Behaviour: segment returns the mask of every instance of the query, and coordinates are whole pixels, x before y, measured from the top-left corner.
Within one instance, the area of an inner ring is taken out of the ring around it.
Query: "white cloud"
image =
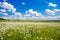
[[[56,16],[47,16],[47,20],[57,20],[59,18]]]
[[[9,17],[0,17],[4,19],[9,19]]]
[[[8,0],[3,0],[5,2]]]
[[[17,12],[13,15],[18,16],[22,16],[22,14],[18,12]]]
[[[24,15],[20,14],[22,13],[16,12],[14,15],[10,16],[10,19],[15,20],[56,20],[60,19],[60,15],[59,17],[57,16],[44,16],[40,13],[36,11],[32,10],[34,9],[30,9],[26,11]],[[49,11],[46,13],[50,13],[48,14],[55,12],[56,11],[47,9]],[[52,14],[50,15],[54,15],[56,14]],[[50,11],[54,11],[52,12]]]
[[[14,7],[14,6],[6,2],[2,2],[2,6],[0,7],[7,9],[13,9]]]
[[[8,16],[10,16],[6,13],[2,13],[2,14],[1,18],[5,18],[3,19],[8,18],[9,20]]]
[[[38,12],[33,10],[34,9],[30,9],[28,10],[24,13],[29,14],[33,16],[41,16],[41,13]]]
[[[30,14],[25,14],[24,16],[28,17],[32,16]]]
[[[11,20],[16,20],[17,18],[13,15],[12,15],[8,18]]]
[[[60,12],[60,9],[55,9],[52,11],[59,12]]]
[[[5,11],[6,13],[6,9],[0,9],[0,12],[4,13]]]
[[[0,7],[2,3],[3,2],[0,2]]]
[[[1,14],[4,15],[0,18],[9,19],[9,15],[6,13]]]
[[[55,11],[48,9],[47,9],[44,11],[50,15],[55,15]]]
[[[13,20],[21,20],[23,16],[22,15],[21,13],[17,12],[15,14],[10,16],[10,19]]]
[[[25,5],[25,2],[22,2],[22,5]]]
[[[1,8],[5,9],[5,10],[2,10],[0,9],[0,11],[5,12],[5,13],[3,13],[3,17],[2,18],[4,18],[4,19],[6,18],[7,19],[8,18],[8,19],[21,19],[22,18],[22,14],[18,12],[16,12],[16,8],[14,8],[14,6],[12,4],[9,4],[8,2],[0,2],[0,6]],[[12,12],[13,14],[12,16],[11,15],[8,15],[8,13],[6,11]],[[6,16],[9,16],[9,17]],[[7,9],[7,10],[6,10]]]
[[[30,9],[25,12],[27,14],[24,15],[24,19],[38,19],[43,17],[43,15],[42,14],[38,12],[33,10],[34,9]]]
[[[49,1],[49,5],[47,6],[56,7],[57,7],[57,5],[50,2]]]
[[[3,13],[3,16],[8,16],[8,14],[7,13]]]
[[[3,13],[4,18],[8,18],[7,16],[8,16],[8,13],[6,13],[6,11],[12,12],[14,15],[13,16],[10,16],[10,19],[11,19],[11,17],[14,19],[17,19],[19,17],[20,18],[22,16],[21,13],[18,12],[16,12],[16,8],[14,8],[14,6],[12,4],[10,4],[8,2],[0,2],[0,7],[3,8],[2,10],[0,9],[1,12],[5,12],[5,13]],[[3,10],[4,9],[4,10]],[[7,9],[7,10],[6,10]],[[14,18],[13,17],[14,17]]]
[[[45,12],[50,15],[55,15],[57,13],[55,12],[60,12],[60,9],[56,9],[50,10],[51,9],[46,9]]]
[[[13,8],[12,11],[12,13],[15,13],[16,12],[16,8]]]
[[[13,8],[15,7],[11,4],[7,2],[0,2],[0,7],[6,9],[8,9],[8,11],[12,11],[12,13],[15,13],[16,12],[16,8]]]

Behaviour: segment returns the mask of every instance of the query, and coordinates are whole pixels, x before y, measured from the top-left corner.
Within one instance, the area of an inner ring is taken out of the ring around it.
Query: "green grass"
[[[11,21],[5,21],[5,19],[3,23],[3,21],[1,22],[0,20],[0,40],[60,40],[60,22],[33,22],[29,21],[31,22],[26,22],[14,21],[15,22]]]

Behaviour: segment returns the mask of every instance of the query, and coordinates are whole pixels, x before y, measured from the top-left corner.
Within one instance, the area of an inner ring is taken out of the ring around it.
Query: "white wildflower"
[[[41,36],[40,39],[43,39]]]
[[[52,38],[51,40],[53,40]]]

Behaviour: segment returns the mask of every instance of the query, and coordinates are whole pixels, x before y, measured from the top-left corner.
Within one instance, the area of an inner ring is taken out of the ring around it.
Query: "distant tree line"
[[[6,19],[0,18],[0,20],[4,20]]]

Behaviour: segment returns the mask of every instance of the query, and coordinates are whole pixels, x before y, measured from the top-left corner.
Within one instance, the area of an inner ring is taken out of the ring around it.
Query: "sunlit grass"
[[[0,40],[60,40],[60,23],[56,22],[57,23],[53,22],[47,22],[49,23],[45,22],[47,23],[43,22],[44,23],[40,22],[0,22]]]

